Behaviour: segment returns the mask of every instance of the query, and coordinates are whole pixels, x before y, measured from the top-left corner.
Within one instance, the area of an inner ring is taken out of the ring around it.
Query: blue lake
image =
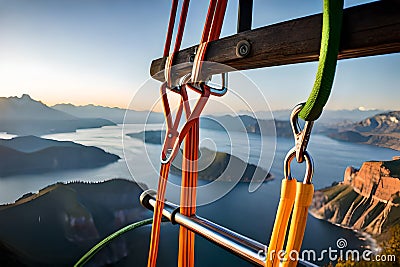
[[[293,145],[293,140],[286,138],[259,137],[251,134],[248,138],[242,133],[226,133],[209,130],[201,130],[202,146],[208,147],[233,154],[251,163],[256,164],[267,169],[271,166],[270,171],[276,179],[263,184],[254,192],[249,192],[249,184],[237,183],[230,192],[221,195],[217,201],[207,199],[213,192],[226,192],[226,183],[213,183],[213,186],[199,192],[199,197],[205,205],[199,207],[198,214],[266,244],[269,239],[279,198],[280,182],[283,175],[283,160],[287,152]],[[117,162],[101,168],[69,171],[36,175],[23,175],[11,177],[0,178],[0,203],[13,202],[25,193],[34,192],[50,184],[61,181],[101,181],[113,178],[135,179],[154,187],[158,176],[160,145],[144,145],[143,141],[123,136],[122,125],[95,129],[79,130],[74,133],[52,134],[43,137],[59,140],[68,140],[87,145],[97,146],[109,152],[119,155],[122,159]],[[360,167],[365,160],[390,160],[393,156],[400,155],[397,151],[366,145],[362,145],[336,141],[324,136],[313,135],[308,149],[313,156],[315,164],[314,184],[317,189],[331,185],[334,181],[342,181],[345,168],[350,165]],[[330,247],[335,248],[337,239],[346,238],[349,249],[359,249],[366,245],[353,231],[341,228],[309,216],[303,245],[303,249],[315,249],[319,251]],[[241,266],[252,266],[200,238],[196,238],[196,261],[198,266],[215,266],[220,265]],[[177,236],[178,226],[163,225],[160,253],[160,262],[163,262],[162,266],[176,266]],[[144,125],[125,125],[124,133],[143,131]],[[303,167],[293,163],[293,173],[303,179]],[[147,249],[147,240],[139,251],[132,252],[144,254]],[[169,195],[171,200],[176,202],[176,191],[170,190]],[[148,233],[151,228],[147,227],[137,234],[142,236]],[[178,185],[180,178],[172,175],[170,180]],[[146,129],[159,129],[161,125],[146,126]],[[260,152],[268,150],[263,156],[260,161]]]

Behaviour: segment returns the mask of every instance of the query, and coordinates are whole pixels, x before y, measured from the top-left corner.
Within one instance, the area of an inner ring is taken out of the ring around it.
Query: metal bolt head
[[[242,40],[238,42],[236,48],[236,55],[239,57],[245,57],[249,55],[251,50],[251,46],[249,42],[246,40]]]
[[[189,62],[194,62],[195,56],[195,54],[191,54],[189,57]]]

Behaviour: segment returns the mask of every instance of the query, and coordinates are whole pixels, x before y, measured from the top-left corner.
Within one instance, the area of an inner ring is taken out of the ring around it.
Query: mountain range
[[[400,150],[400,111],[392,111],[385,113],[381,113],[365,119],[356,123],[343,124],[328,128],[324,132],[330,137],[339,140],[360,143],[369,144],[389,148],[396,150]]]
[[[200,128],[224,131],[230,132],[228,131],[244,132],[264,135],[267,136],[272,136],[276,135],[282,137],[287,137],[292,136],[292,132],[289,120],[257,119],[251,116],[247,115],[239,115],[237,116],[226,115],[222,116],[205,116],[200,119]]]
[[[313,132],[331,137],[338,140],[359,143],[374,145],[389,148],[396,150],[400,150],[400,111],[389,111],[391,112],[381,113],[354,123],[354,122],[343,121],[340,123],[330,125],[317,123]],[[279,120],[260,119],[258,120],[253,117],[246,115],[230,116],[232,115],[226,115],[222,116],[205,116],[200,119],[200,127],[204,129],[229,132],[231,131],[267,135],[265,136],[272,136],[275,134],[279,137],[292,137],[293,133],[289,121]],[[146,131],[148,132],[132,133],[127,135],[132,137],[142,139],[148,143],[160,144],[164,138],[163,132],[159,131]]]
[[[72,115],[52,108],[39,101],[33,100],[29,95],[25,94],[20,97],[0,97],[0,132],[6,132],[10,134],[23,135],[40,135],[63,132],[70,132],[85,128],[98,128],[98,127],[115,125],[115,123],[102,118],[78,118]]]
[[[381,113],[388,112],[388,110],[372,109],[356,108],[358,109],[352,109],[330,110],[324,110],[321,115],[321,116],[318,120],[318,124],[330,125],[334,125],[340,123],[347,122],[345,123],[357,122],[371,116]],[[273,116],[275,120],[288,120],[292,111],[288,109],[289,110],[278,110],[272,111]],[[262,119],[271,118],[271,114],[266,112],[255,112],[256,116]]]
[[[0,131],[18,135],[40,135],[63,132],[69,132],[85,128],[96,128],[104,126],[110,126],[125,122],[130,123],[164,123],[163,113],[129,110],[91,105],[77,106],[70,104],[60,104],[50,107],[39,101],[32,99],[29,95],[25,94],[20,97],[0,97]],[[357,109],[355,110],[338,110],[334,111],[326,110],[314,128],[315,133],[323,134],[338,140],[370,144],[400,150],[400,111],[394,111],[375,114],[380,110],[369,110]],[[239,131],[270,136],[276,135],[280,137],[292,137],[292,131],[288,120],[290,112],[289,110],[274,111],[275,119],[256,119],[248,115],[206,115],[201,118],[201,128],[226,131]],[[262,113],[258,114],[262,118]]]
[[[76,106],[72,104],[58,104],[51,107],[56,110],[67,113],[79,118],[100,118],[108,120],[113,122],[117,124],[128,123],[138,124],[153,123],[164,123],[164,115],[161,113],[145,111],[140,111],[123,109],[115,107],[107,107],[95,105],[91,104],[82,106]]]

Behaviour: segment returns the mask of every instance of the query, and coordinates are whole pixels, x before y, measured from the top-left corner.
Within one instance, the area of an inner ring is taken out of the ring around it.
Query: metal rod
[[[174,224],[178,224],[185,227],[190,230],[232,253],[257,266],[265,266],[267,246],[250,238],[247,237],[198,216],[185,216],[179,213],[179,207],[165,201],[164,206],[163,215]],[[155,191],[151,190],[146,190],[140,197],[141,204],[146,208],[153,211],[156,203],[155,195]],[[299,266],[309,266],[307,267],[317,266],[299,259]]]

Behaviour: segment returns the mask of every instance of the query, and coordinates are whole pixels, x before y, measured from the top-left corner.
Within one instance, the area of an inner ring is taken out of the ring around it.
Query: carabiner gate
[[[202,91],[207,90],[209,91],[211,95],[220,97],[226,94],[226,93],[228,89],[228,74],[226,73],[221,73],[221,77],[222,83],[221,88],[216,88],[209,85],[205,82],[201,82],[195,83],[191,82],[190,78],[191,78],[190,74],[185,75],[181,78],[179,83],[181,87],[184,83],[185,84],[191,89],[199,93],[204,92]]]
[[[302,109],[305,103],[301,103],[297,105],[296,105],[292,112],[290,117],[290,121],[295,141],[295,151],[296,159],[298,163],[302,163],[304,161],[304,157],[310,137],[314,121],[306,121],[304,125],[304,127],[301,131],[299,124],[299,119],[298,115]]]

